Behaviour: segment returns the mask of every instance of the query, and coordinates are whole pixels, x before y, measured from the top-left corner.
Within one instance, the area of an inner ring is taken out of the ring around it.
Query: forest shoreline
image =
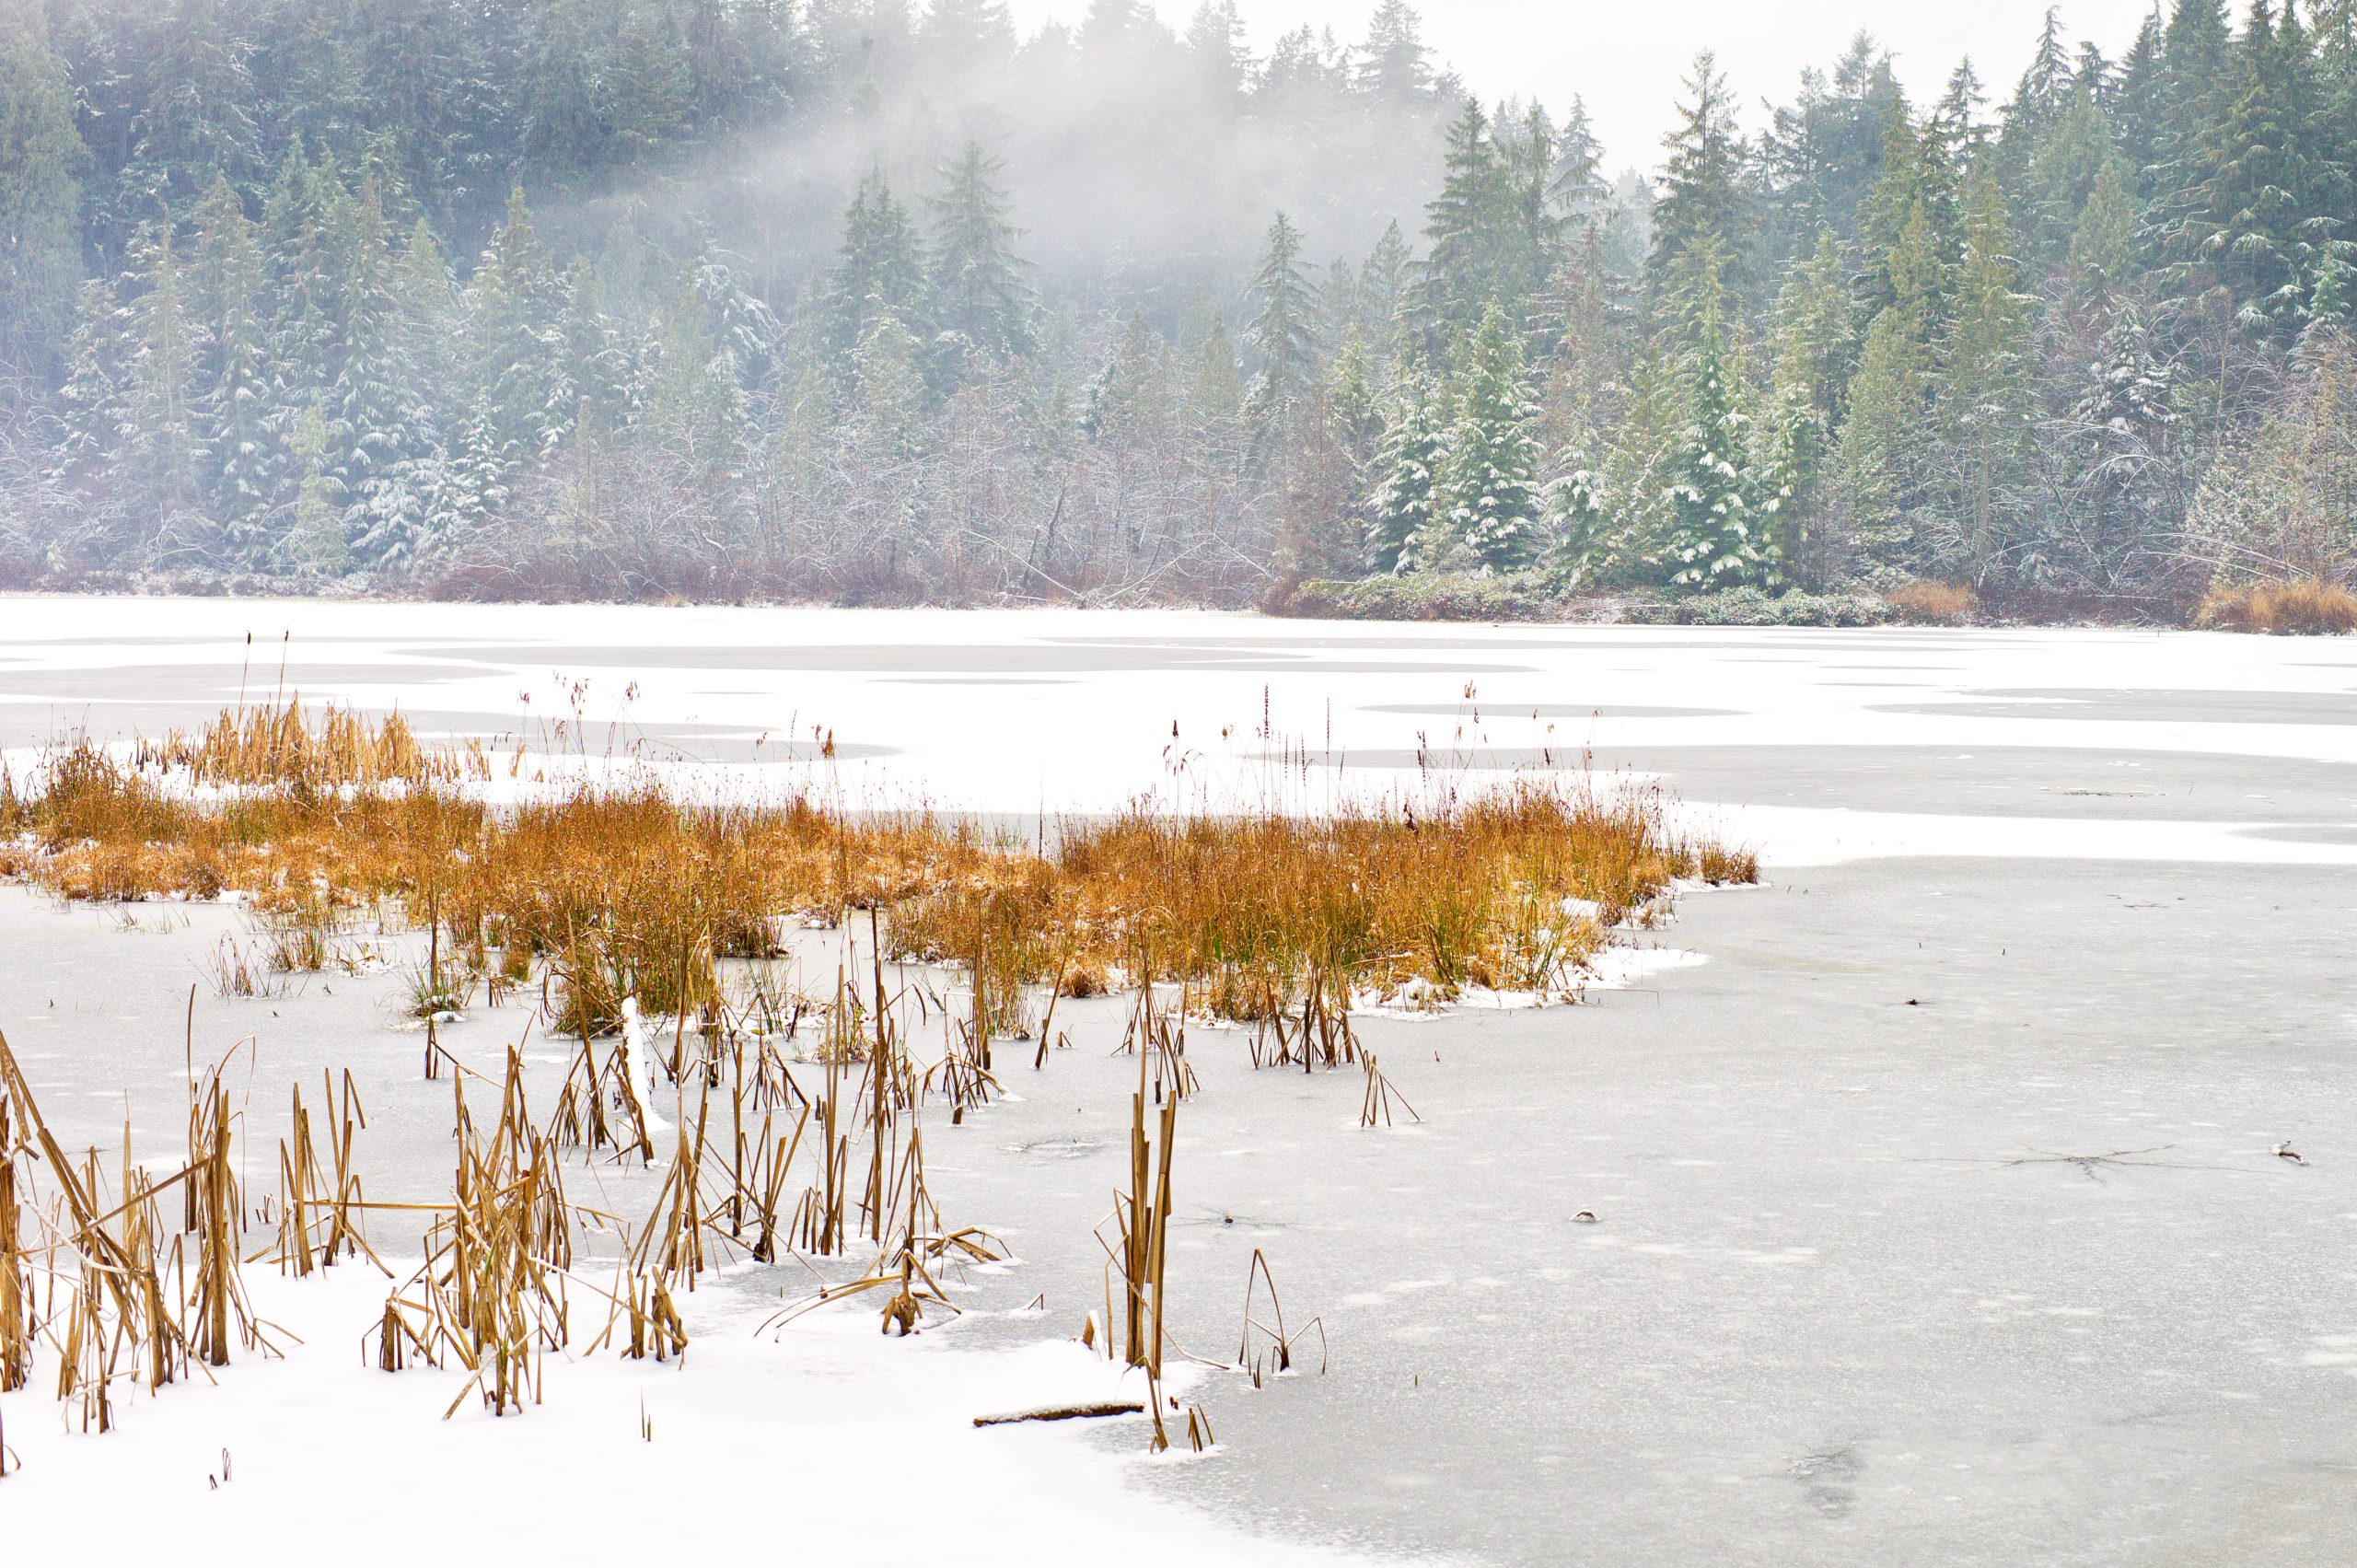
[[[265,575],[124,571],[49,575],[0,585],[0,598],[243,598],[367,603],[558,605],[625,604],[744,609],[876,610],[948,609],[1017,611],[1045,608],[1200,610],[1296,621],[1329,621],[1409,625],[1432,623],[1611,626],[2052,628],[2089,626],[2265,631],[2233,615],[2219,617],[2201,601],[2061,595],[1986,601],[1940,584],[1929,587],[1965,595],[1964,605],[1906,603],[1910,589],[1764,592],[1753,588],[1678,597],[1562,587],[1538,573],[1485,577],[1469,574],[1353,579],[1278,579],[1254,601],[1106,601],[976,594],[954,599],[893,595],[851,599],[746,592],[692,596],[657,587],[600,595],[543,591],[488,592],[481,583],[391,587],[362,577],[299,578]]]

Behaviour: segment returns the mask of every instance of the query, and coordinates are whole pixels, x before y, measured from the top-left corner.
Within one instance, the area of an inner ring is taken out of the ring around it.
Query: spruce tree
[[[1422,564],[1415,552],[1419,540],[1435,541],[1434,511],[1448,422],[1440,386],[1421,366],[1412,363],[1403,366],[1386,405],[1384,432],[1374,462],[1376,482],[1368,502],[1367,563],[1373,572],[1396,575]]]
[[[414,367],[407,362],[398,259],[375,181],[370,179],[350,208],[351,222],[341,247],[343,273],[339,284],[345,352],[325,399],[329,430],[344,486],[343,536],[360,541],[375,530],[383,516],[401,505],[396,476],[432,441],[431,432],[412,426]]]
[[[1315,332],[1317,298],[1301,267],[1302,236],[1284,214],[1279,213],[1269,229],[1264,255],[1250,291],[1254,313],[1247,331],[1247,342],[1258,366],[1245,410],[1258,454],[1267,460],[1283,450],[1295,409],[1314,383],[1316,373]]]
[[[2001,553],[2033,548],[2019,527],[2028,506],[2036,405],[2031,324],[2024,298],[2016,290],[2015,266],[2002,199],[1992,180],[1983,175],[1968,186],[1964,220],[1966,245],[1950,319],[1939,348],[1934,413],[1941,445],[1935,462],[1946,500],[1935,512],[1953,539],[1942,564],[1959,567],[1976,581],[1984,580]]]
[[[1541,454],[1535,432],[1538,411],[1527,382],[1521,335],[1502,307],[1492,304],[1468,346],[1453,400],[1455,415],[1442,458],[1435,504],[1434,540],[1412,545],[1421,563],[1434,563],[1459,546],[1485,571],[1508,572],[1533,565],[1542,548],[1545,506],[1538,472]]]
[[[371,475],[366,511],[353,518],[355,555],[376,567],[397,572],[413,569],[436,550],[436,525],[449,521],[445,505],[452,463],[451,442],[462,412],[449,405],[459,389],[452,339],[458,292],[435,235],[422,217],[412,226],[392,282],[393,305],[387,357],[389,374],[400,389],[399,433],[386,464]]]
[[[1839,427],[1858,348],[1855,312],[1842,254],[1830,230],[1824,230],[1810,259],[1791,274],[1780,296],[1775,317],[1774,390],[1767,444],[1770,476],[1760,484],[1764,544],[1771,545],[1786,571],[1813,580],[1820,577],[1817,533],[1824,503],[1823,480],[1833,433]]]
[[[110,469],[123,443],[127,341],[122,328],[117,290],[103,278],[85,282],[76,296],[75,324],[64,345],[65,377],[58,393],[60,429],[53,480],[70,488],[86,506],[95,510],[106,496]]]
[[[2198,200],[2180,232],[2184,252],[2223,287],[2247,322],[2294,322],[2302,312],[2319,243],[2329,226],[2313,221],[2340,205],[2340,170],[2310,148],[2318,97],[2310,49],[2294,6],[2278,23],[2266,0],[2253,0],[2245,33],[2237,44],[2233,99],[2195,150],[2201,174]]]
[[[547,418],[552,424],[570,420],[596,434],[609,433],[621,424],[630,411],[631,393],[641,378],[621,331],[607,311],[602,283],[586,260],[576,260],[567,277],[563,299],[552,328],[556,370]]]
[[[1507,285],[1500,253],[1516,197],[1491,133],[1488,118],[1477,101],[1469,99],[1446,134],[1442,189],[1427,207],[1426,253],[1419,293],[1419,319],[1436,343],[1474,327],[1490,301],[1500,298]]]
[[[219,175],[241,186],[258,177],[261,167],[261,136],[251,110],[256,100],[250,73],[251,41],[243,35],[226,0],[184,0],[158,11],[139,37],[140,49],[133,69],[137,88],[127,128],[131,138],[127,159],[115,178],[110,215],[120,233],[166,214],[182,216]]]
[[[122,329],[129,346],[122,402],[122,442],[111,458],[122,499],[136,538],[150,549],[200,542],[191,538],[200,510],[204,454],[196,409],[200,329],[192,317],[172,226],[162,222],[136,233],[131,250],[133,288],[122,313]]]
[[[190,308],[203,333],[195,397],[196,417],[206,455],[203,492],[227,560],[242,565],[260,566],[268,549],[269,469],[273,439],[268,426],[273,367],[267,332],[262,257],[251,225],[226,177],[219,177],[195,212]]]
[[[1575,95],[1564,123],[1556,137],[1553,167],[1549,179],[1548,193],[1558,213],[1566,219],[1593,223],[1611,193],[1603,173],[1604,146],[1596,134],[1583,99]]]
[[[1679,253],[1673,284],[1678,310],[1689,320],[1678,370],[1686,402],[1683,421],[1664,467],[1662,495],[1666,537],[1666,560],[1673,585],[1711,591],[1771,580],[1774,555],[1762,520],[1755,516],[1749,444],[1724,327],[1724,241],[1707,234]]]
[[[909,213],[879,169],[863,178],[845,216],[840,261],[827,285],[830,311],[830,332],[832,346],[847,355],[865,335],[869,315],[877,308],[889,313],[900,325],[922,337],[927,281],[923,245]]]
[[[972,355],[997,362],[1026,357],[1035,347],[1031,320],[1037,299],[1023,274],[1026,265],[1013,249],[1019,233],[1005,218],[1010,205],[999,183],[1004,163],[970,140],[958,158],[938,169],[943,190],[932,200],[931,306],[933,326],[942,336],[945,357],[960,364]]]
[[[0,367],[46,383],[53,376],[81,272],[79,165],[85,151],[74,124],[72,94],[62,64],[50,45],[42,9],[31,4],[0,7]]]
[[[471,459],[482,472],[493,462],[537,458],[572,428],[571,411],[557,407],[558,362],[554,325],[560,308],[560,285],[539,241],[520,191],[512,193],[506,214],[465,291],[462,307],[469,379],[480,401],[471,413],[487,410],[493,426],[489,439],[476,442]]]
[[[1415,104],[1428,99],[1434,83],[1429,51],[1421,35],[1421,18],[1406,0],[1381,0],[1370,20],[1368,40],[1359,47],[1356,80],[1362,90],[1389,104]]]
[[[1654,233],[1649,266],[1655,280],[1667,280],[1686,250],[1714,238],[1722,249],[1721,264],[1727,286],[1739,293],[1747,280],[1733,248],[1745,232],[1748,215],[1745,180],[1747,149],[1737,130],[1733,95],[1712,52],[1699,54],[1686,86],[1689,100],[1678,106],[1679,125],[1664,141],[1668,154],[1653,215]]]
[[[2160,161],[2165,125],[2166,87],[2162,20],[2157,7],[2149,13],[2118,67],[2108,107],[2119,135],[2119,149],[2127,165],[2130,190],[2140,196],[2151,188],[2155,165]]]

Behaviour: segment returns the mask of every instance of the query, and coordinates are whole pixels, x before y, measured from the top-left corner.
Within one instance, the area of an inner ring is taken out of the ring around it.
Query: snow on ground
[[[465,1389],[462,1373],[414,1367],[389,1376],[369,1365],[355,1330],[379,1310],[388,1282],[362,1261],[300,1282],[247,1270],[258,1314],[277,1325],[285,1360],[243,1356],[216,1376],[126,1401],[119,1429],[102,1438],[69,1433],[45,1389],[0,1403],[21,1469],[0,1491],[0,1532],[43,1561],[294,1562],[317,1551],[338,1562],[656,1562],[730,1559],[1028,1568],[1052,1562],[1232,1563],[1302,1568],[1350,1561],[1344,1554],[1248,1537],[1186,1508],[1132,1493],[1125,1477],[1146,1459],[1141,1417],[1122,1420],[1139,1440],[1128,1458],[1042,1423],[975,1430],[972,1416],[1140,1398],[1139,1384],[1074,1344],[1046,1340],[1012,1349],[958,1350],[952,1334],[885,1342],[866,1311],[807,1316],[772,1338],[757,1330],[771,1304],[712,1280],[683,1304],[697,1334],[681,1364],[550,1357],[542,1406],[495,1419],[470,1394],[450,1421],[441,1413]]]

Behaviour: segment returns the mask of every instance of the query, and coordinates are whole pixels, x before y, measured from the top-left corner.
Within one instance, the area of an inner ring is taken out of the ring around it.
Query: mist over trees
[[[2113,60],[2048,18],[2029,68],[2001,102],[1961,64],[1936,99],[1912,102],[1870,37],[1767,107],[1739,97],[1740,63],[1701,55],[1679,90],[1678,124],[1643,178],[1618,176],[1578,107],[1484,102],[1435,62],[1405,0],[1383,0],[1354,40],[1301,29],[1254,53],[1232,4],[1206,3],[1178,29],[1134,0],[1096,0],[1078,25],[1020,37],[993,0],[17,0],[0,25],[0,582],[154,581],[501,596],[1260,602],[1304,577],[1532,573],[1556,587],[1672,592],[1956,580],[2003,604],[2165,610],[2221,581],[2349,573],[2357,549],[2357,362],[2347,327],[2357,255],[2357,3],[2174,0]]]

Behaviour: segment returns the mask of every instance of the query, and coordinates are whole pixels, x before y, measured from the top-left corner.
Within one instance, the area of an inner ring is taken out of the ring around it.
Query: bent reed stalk
[[[1522,779],[1395,806],[1347,806],[1323,816],[1176,814],[1139,806],[1109,818],[1069,820],[1038,842],[989,834],[974,821],[920,813],[852,813],[796,794],[768,803],[692,804],[652,783],[570,789],[496,808],[469,792],[479,756],[420,749],[400,719],[306,726],[227,714],[200,739],[142,745],[122,757],[84,739],[52,754],[37,789],[18,785],[6,801],[17,871],[68,899],[246,896],[263,916],[328,926],[330,910],[370,907],[433,927],[440,963],[512,981],[540,961],[564,981],[566,1033],[612,1028],[615,998],[633,995],[651,1016],[689,1015],[713,1000],[715,959],[775,956],[785,921],[838,924],[854,909],[880,912],[891,958],[971,965],[991,1005],[978,1030],[1016,1022],[1024,985],[1072,997],[1151,981],[1186,985],[1194,1006],[1215,1016],[1264,1021],[1298,1009],[1306,990],[1453,996],[1467,987],[1568,994],[1616,923],[1654,911],[1678,880],[1756,881],[1749,854],[1672,833],[1657,793],[1593,782]],[[233,784],[196,791],[175,787],[175,774]]]

